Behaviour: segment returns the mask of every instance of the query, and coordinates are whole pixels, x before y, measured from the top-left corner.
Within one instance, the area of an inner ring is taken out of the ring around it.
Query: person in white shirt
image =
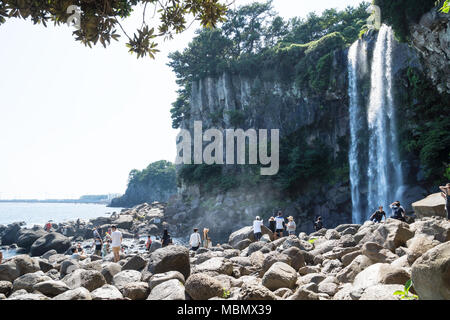
[[[114,262],[118,262],[120,259],[120,254],[121,244],[123,239],[122,234],[120,231],[118,231],[116,226],[112,226],[112,232],[111,236],[112,240],[112,245],[111,243],[112,250],[114,254]]]
[[[288,217],[288,219],[287,230],[289,235],[295,235],[296,228],[296,224],[293,217],[292,216]]]
[[[194,251],[198,250],[202,241],[201,239],[201,235],[198,232],[198,228],[195,228],[194,231],[195,232],[191,234],[189,244],[190,242],[191,249]]]
[[[256,216],[255,220],[253,222],[253,227],[255,238],[256,241],[260,241],[260,240],[262,236],[262,232],[261,227],[263,226],[263,222],[259,216]]]
[[[282,218],[282,213],[280,210],[278,213],[278,216],[275,218],[276,228],[274,237],[275,239],[283,237],[284,230],[285,226],[284,227],[285,223],[283,216]]]

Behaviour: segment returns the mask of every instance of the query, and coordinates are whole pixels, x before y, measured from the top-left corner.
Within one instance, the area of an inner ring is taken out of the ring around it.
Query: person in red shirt
[[[52,225],[49,220],[45,226],[45,231],[50,232]]]
[[[146,243],[146,247],[147,251],[150,251],[151,245],[152,243],[151,236],[148,236],[147,242]]]

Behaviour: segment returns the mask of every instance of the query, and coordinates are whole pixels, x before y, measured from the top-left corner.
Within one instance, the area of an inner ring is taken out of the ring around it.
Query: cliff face
[[[412,44],[420,53],[423,60],[427,75],[432,81],[440,93],[445,93],[450,94],[450,66],[449,62],[450,56],[450,14],[438,13],[436,9],[433,10],[423,15],[419,23],[411,26],[411,34]]]
[[[321,95],[313,94],[308,89],[291,82],[261,80],[259,76],[249,77],[225,72],[220,77],[208,78],[193,82],[188,116],[183,119],[181,127],[193,133],[193,121],[203,121],[203,130],[210,128],[224,129],[229,128],[280,129],[280,138],[286,137],[299,130],[306,132],[304,139],[308,144],[323,143],[330,148],[334,158],[348,156],[349,134],[347,50],[334,50],[332,54],[330,86]],[[197,184],[183,182],[178,194],[169,203],[167,214],[175,232],[188,233],[192,227],[209,227],[215,241],[225,240],[226,235],[244,226],[249,225],[256,215],[262,216],[265,221],[277,210],[283,210],[285,217],[292,215],[297,223],[297,231],[312,232],[314,218],[321,214],[325,222],[325,227],[332,227],[344,223],[351,223],[351,212],[352,208],[350,186],[348,175],[342,174],[340,178],[325,182],[307,181],[307,188],[293,194],[283,191],[270,181],[261,182],[256,186],[242,186],[226,192],[212,192]],[[423,25],[414,27],[414,48],[408,44],[395,42],[392,55],[393,65],[394,95],[411,90],[404,80],[407,69],[413,68],[426,72],[440,90],[447,90],[448,52],[447,38],[448,34],[448,16],[446,24],[439,20],[438,27],[425,30]],[[404,175],[408,177],[404,196],[406,209],[411,210],[410,203],[420,199],[428,191],[421,170],[421,165],[417,156],[409,154],[402,156]],[[368,32],[363,38],[367,52],[367,66],[360,76],[367,79],[361,90],[361,99],[368,99],[370,88],[370,68],[377,32]],[[409,107],[396,100],[396,109],[401,110]],[[221,166],[224,179],[229,171],[228,166]],[[433,43],[419,41],[421,37],[433,39]],[[439,68],[445,72],[438,73]]]

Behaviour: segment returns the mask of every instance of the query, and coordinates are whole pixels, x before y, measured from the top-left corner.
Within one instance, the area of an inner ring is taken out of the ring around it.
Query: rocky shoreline
[[[103,226],[114,222],[130,240],[134,233],[147,234],[158,234],[167,224],[164,217],[164,204],[155,203],[151,205],[145,204],[122,212],[115,217],[94,219],[84,224],[84,228],[75,229],[70,238],[56,232],[49,233],[38,238],[31,244],[29,239],[30,255],[22,254],[6,260],[0,265],[0,299],[17,300],[219,300],[395,300],[403,298],[393,292],[403,291],[406,282],[412,278],[411,294],[416,294],[421,299],[450,299],[449,267],[450,263],[450,222],[439,216],[421,218],[410,224],[391,219],[379,224],[368,221],[362,225],[344,224],[332,229],[323,229],[308,235],[304,233],[275,240],[270,230],[264,227],[262,240],[255,243],[252,227],[245,227],[231,234],[227,243],[219,244],[210,248],[200,248],[197,252],[189,251],[185,246],[177,244],[162,248],[160,241],[154,241],[150,253],[143,250],[143,241],[136,239],[121,256],[121,261],[114,263],[111,253],[104,258],[92,255],[81,261],[72,260],[66,252],[75,240],[86,240],[90,236],[82,238],[82,234],[92,226]],[[21,229],[17,236],[17,244],[24,245],[27,234],[39,235],[41,230]],[[43,252],[53,240],[62,246]],[[2,229],[2,239],[10,234]]]

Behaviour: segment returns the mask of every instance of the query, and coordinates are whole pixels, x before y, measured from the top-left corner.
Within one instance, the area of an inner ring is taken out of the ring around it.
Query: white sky
[[[132,168],[143,169],[150,163],[162,159],[174,161],[176,153],[175,137],[178,131],[171,129],[170,107],[176,96],[175,76],[167,65],[169,52],[183,49],[193,37],[194,27],[170,41],[161,44],[155,61],[148,58],[138,60],[127,52],[124,39],[113,43],[106,49],[100,46],[90,49],[75,41],[71,34],[73,29],[66,26],[44,28],[28,21],[13,19],[0,26],[0,159],[0,199],[23,198],[76,198],[85,194],[121,193],[125,192],[128,173]],[[342,9],[349,5],[357,5],[361,0],[274,0],[274,8],[284,17],[305,16],[312,11],[319,13],[330,7]],[[137,14],[124,22],[125,29],[132,33],[134,24],[140,23],[141,15]],[[237,5],[253,2],[249,0],[236,0]]]

